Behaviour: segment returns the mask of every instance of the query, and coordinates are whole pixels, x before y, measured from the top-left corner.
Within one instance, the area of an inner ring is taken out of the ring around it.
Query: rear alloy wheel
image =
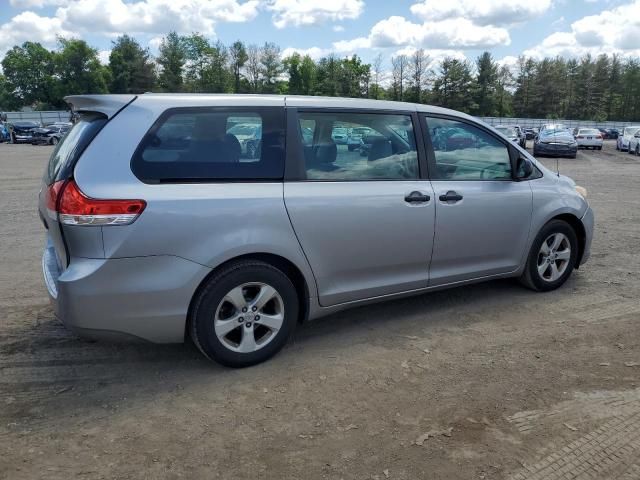
[[[542,291],[548,291],[560,287],[567,279],[575,267],[578,245],[576,235],[572,227],[562,220],[553,220],[544,226],[536,238],[531,248],[525,269],[521,278],[522,283],[533,290]]]
[[[260,261],[243,261],[231,265],[210,279],[195,300],[191,318],[191,336],[197,346],[207,357],[227,366],[242,367],[253,365],[266,360],[279,351],[285,344],[297,322],[299,305],[296,291],[290,280],[283,272],[271,265]]]
[[[50,141],[51,145],[57,145],[58,141],[59,140],[55,137],[52,137]]]

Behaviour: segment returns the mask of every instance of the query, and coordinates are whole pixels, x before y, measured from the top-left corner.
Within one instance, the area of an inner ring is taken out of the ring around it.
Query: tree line
[[[343,58],[330,54],[317,60],[295,52],[283,58],[279,45],[269,42],[260,46],[236,41],[229,45],[212,41],[200,34],[182,35],[172,32],[162,38],[156,58],[129,35],[122,35],[113,42],[107,65],[101,63],[96,49],[79,39],[59,39],[57,50],[50,51],[37,42],[26,42],[10,49],[3,58],[0,79],[0,110],[8,111],[27,106],[42,110],[65,107],[63,97],[70,94],[103,93],[181,92],[200,93],[270,93],[318,95],[397,100],[439,105],[479,116],[513,116],[535,118],[563,118],[597,120],[637,120],[640,116],[640,60],[615,55],[585,56],[580,59],[548,58],[538,60],[520,56],[514,68],[498,64],[488,51],[483,53],[473,61],[450,57],[445,58],[434,67],[427,50],[419,49],[409,55],[392,55],[388,66],[381,53],[368,64],[357,55]]]

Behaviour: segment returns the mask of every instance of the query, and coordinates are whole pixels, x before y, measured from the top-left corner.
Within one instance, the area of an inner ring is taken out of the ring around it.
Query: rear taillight
[[[599,139],[601,139],[604,138],[600,135],[598,135],[594,138]]]
[[[49,187],[47,193],[47,207],[53,214],[57,213],[61,223],[68,225],[97,226],[112,225],[127,225],[136,220],[146,207],[146,202],[142,200],[126,200],[118,199],[110,200],[89,198],[79,188],[74,180],[56,182]]]

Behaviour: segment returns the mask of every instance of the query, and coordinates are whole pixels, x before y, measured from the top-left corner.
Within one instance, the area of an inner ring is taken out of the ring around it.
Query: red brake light
[[[48,188],[47,207],[53,211],[57,211],[61,223],[69,225],[126,225],[131,223],[142,213],[147,203],[143,200],[127,200],[117,199],[111,200],[90,198],[81,191],[74,180],[56,182]]]
[[[601,139],[604,138],[600,135],[597,135],[596,137],[597,139]]]

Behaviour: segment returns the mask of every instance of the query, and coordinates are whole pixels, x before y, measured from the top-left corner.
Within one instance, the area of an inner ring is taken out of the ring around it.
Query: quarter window
[[[187,180],[274,180],[283,178],[284,162],[284,117],[282,109],[257,109],[260,111],[238,111],[216,108],[175,108],[164,113],[143,139],[132,161],[132,170],[141,180],[149,182],[175,182]]]
[[[511,179],[511,165],[509,151],[506,145],[490,134],[481,129],[470,124],[448,119],[429,117],[427,123],[435,157],[435,170],[432,174],[432,178],[436,179],[457,180],[502,180]]]
[[[368,180],[398,180],[418,178],[418,159],[412,120],[409,115],[402,115],[365,113],[301,112],[299,116],[299,132],[302,142],[306,176],[308,180],[358,181]]]

